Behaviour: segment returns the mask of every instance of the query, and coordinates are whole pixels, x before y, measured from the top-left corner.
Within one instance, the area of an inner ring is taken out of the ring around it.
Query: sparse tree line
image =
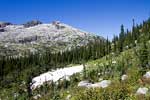
[[[150,40],[150,17],[149,19],[138,25],[137,23],[135,26],[135,22],[133,18],[133,24],[132,29],[130,32],[127,28],[126,32],[123,25],[121,25],[121,31],[119,35],[120,36],[114,36],[114,37],[112,41],[113,48],[112,49],[113,52],[119,53],[127,49],[134,48],[136,47],[135,54],[136,52],[137,56],[139,59],[141,65],[140,66],[144,68],[149,68],[150,66],[149,62],[150,58],[150,42],[149,44]]]
[[[119,35],[120,36],[114,36],[113,41],[112,39],[113,51],[116,52],[121,52],[126,49],[135,47],[136,45],[136,44],[145,42],[149,40],[150,40],[150,17],[149,19],[138,25],[137,23],[135,26],[135,22],[133,18],[133,24],[132,29],[130,32],[127,28],[126,32],[123,25],[121,25],[121,31]]]

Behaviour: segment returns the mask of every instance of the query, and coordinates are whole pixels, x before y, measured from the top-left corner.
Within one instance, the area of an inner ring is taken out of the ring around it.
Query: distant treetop
[[[23,23],[24,27],[28,28],[29,27],[35,26],[41,24],[42,24],[42,22],[38,20],[33,20],[28,22],[24,24]]]

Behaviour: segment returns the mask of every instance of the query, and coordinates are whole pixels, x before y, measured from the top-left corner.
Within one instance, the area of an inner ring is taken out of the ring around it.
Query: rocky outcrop
[[[5,31],[4,28],[0,28],[0,32],[4,32]]]
[[[51,24],[53,25],[57,28],[56,29],[60,30],[58,29],[62,29],[67,28],[65,26],[60,24],[60,21],[55,21]]]
[[[9,25],[12,25],[12,23],[8,22],[0,22],[0,28],[3,28]]]
[[[36,41],[37,40],[37,36],[30,36],[32,37],[28,37],[21,39],[18,40],[19,43],[29,43],[33,41]]]
[[[27,27],[32,27],[37,25],[42,24],[42,22],[37,20],[33,20],[28,22],[24,24],[23,23],[24,27],[29,28]]]

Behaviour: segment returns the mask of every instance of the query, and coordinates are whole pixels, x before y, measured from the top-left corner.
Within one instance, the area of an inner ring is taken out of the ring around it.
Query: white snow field
[[[45,72],[47,73],[42,74],[39,76],[35,77],[32,79],[33,85],[32,84],[31,89],[34,89],[41,86],[42,85],[46,82],[50,81],[57,82],[59,79],[67,77],[67,78],[72,75],[79,72],[82,72],[83,68],[83,65],[78,65],[80,66],[75,66],[64,68],[59,69],[49,72]]]

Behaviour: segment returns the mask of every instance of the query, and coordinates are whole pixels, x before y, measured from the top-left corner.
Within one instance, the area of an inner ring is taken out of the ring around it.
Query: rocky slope
[[[56,21],[50,24],[42,24],[41,22],[37,21],[31,21],[33,22],[28,22],[25,24],[21,25],[17,25],[1,23],[0,28],[0,56],[8,56],[23,55],[23,54],[31,52],[31,53],[40,52],[44,52],[47,50],[54,52],[55,51],[70,49],[77,46],[81,46],[85,45],[91,41],[92,41],[99,36],[97,36],[87,32],[82,31],[78,29],[72,27],[68,25]],[[98,37],[101,39],[102,39],[102,37]]]

